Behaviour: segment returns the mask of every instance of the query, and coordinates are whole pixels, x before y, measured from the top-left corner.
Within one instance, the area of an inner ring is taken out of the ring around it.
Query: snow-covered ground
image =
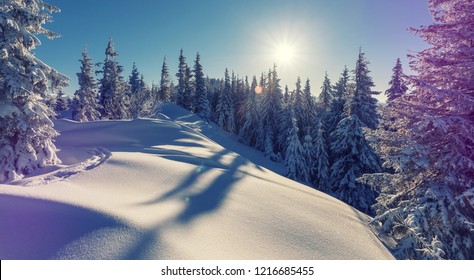
[[[62,165],[44,169],[38,173],[8,185],[0,185],[0,259],[255,259],[393,259],[391,255],[367,226],[367,217],[349,206],[327,195],[278,175],[285,173],[282,165],[266,160],[260,153],[235,141],[233,137],[206,123],[182,109],[167,103],[157,119],[145,119],[129,121],[103,121],[87,123],[77,123],[66,120],[56,120],[56,127],[62,135],[56,140]]]

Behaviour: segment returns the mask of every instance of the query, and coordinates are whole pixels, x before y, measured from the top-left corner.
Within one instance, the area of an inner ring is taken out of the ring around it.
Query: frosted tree
[[[289,130],[288,134],[287,145],[285,160],[285,165],[287,169],[287,177],[294,180],[300,180],[306,182],[308,181],[309,177],[307,170],[308,165],[305,160],[304,150],[299,139],[297,121],[291,108],[290,110],[291,122],[290,132]]]
[[[330,106],[332,101],[333,89],[329,78],[327,72],[326,72],[323,84],[321,88],[321,92],[318,98],[318,104],[322,112],[327,112],[330,110]]]
[[[246,110],[244,115],[242,128],[239,132],[239,140],[240,142],[250,146],[255,147],[257,142],[259,121],[259,109],[257,96],[254,90],[250,90],[248,94],[245,106]],[[254,89],[257,87],[257,81],[255,76],[252,82],[251,88]]]
[[[88,52],[85,48],[82,53],[82,59],[80,60],[81,66],[81,72],[77,73],[79,88],[75,93],[75,105],[73,111],[73,119],[80,122],[95,121],[100,119],[100,108],[98,100],[98,86],[94,77],[93,62]]]
[[[129,80],[128,82],[130,87],[130,91],[131,95],[132,95],[138,92],[142,89],[141,79],[140,78],[140,74],[137,67],[135,63],[133,63],[131,75],[129,76]]]
[[[406,93],[408,89],[404,76],[401,62],[399,58],[398,58],[395,66],[393,69],[393,74],[391,79],[389,83],[390,87],[385,93],[386,93],[389,102],[394,100],[395,99],[400,97]]]
[[[166,56],[163,60],[162,68],[161,72],[161,76],[159,94],[159,98],[160,98],[162,102],[172,102],[173,98],[172,97],[172,90],[170,84],[169,70],[166,61]]]
[[[291,132],[293,123],[292,122],[292,118],[295,117],[296,119],[295,113],[296,109],[293,102],[289,101],[288,103],[285,103],[278,117],[279,132],[277,136],[277,143],[279,147],[282,152],[282,154],[286,156],[287,147],[288,143],[288,138],[290,137],[289,133]]]
[[[330,176],[329,153],[329,149],[326,137],[326,133],[324,130],[324,126],[320,120],[317,125],[315,138],[314,139],[314,151],[313,149],[314,157],[314,161],[311,166],[311,173],[313,180],[313,184],[319,189],[325,192],[330,192]]]
[[[371,187],[363,183],[357,182],[356,179],[364,174],[380,172],[381,170],[379,157],[366,139],[362,128],[363,126],[357,115],[349,111],[349,115],[340,121],[332,135],[331,151],[335,159],[331,167],[332,190],[337,197],[354,207],[368,214],[373,214],[371,207],[375,202],[377,193]],[[355,105],[349,105],[352,109]]]
[[[68,107],[66,97],[64,93],[60,90],[59,90],[56,96],[55,109],[54,109],[56,113],[59,113],[68,109]]]
[[[262,125],[264,130],[265,136],[265,146],[264,151],[265,155],[271,159],[276,161],[278,160],[277,151],[275,150],[277,141],[275,136],[278,132],[277,116],[280,114],[282,107],[283,94],[280,87],[278,78],[276,70],[276,66],[274,66],[273,70],[268,72],[267,85],[265,91],[262,98],[261,107],[261,111]]]
[[[232,98],[232,92],[230,79],[229,74],[227,68],[225,72],[224,88],[219,92],[218,103],[216,107],[216,114],[215,118],[219,126],[225,130],[229,132],[234,133],[235,132],[234,109]]]
[[[118,55],[114,47],[112,39],[110,37],[106,50],[106,58],[103,64],[103,70],[99,72],[104,75],[100,81],[100,87],[99,91],[100,95],[101,114],[103,119],[125,119],[130,117],[129,110],[129,88],[122,75],[123,69],[116,60]]]
[[[210,120],[210,108],[208,99],[207,94],[206,81],[203,72],[202,66],[200,63],[200,56],[197,52],[194,68],[195,84],[195,101],[194,110],[197,115],[206,120]]]
[[[42,34],[52,40],[60,35],[43,28],[44,24],[52,21],[52,14],[60,10],[40,0],[31,0],[29,1],[0,1],[0,132],[0,182],[17,179],[24,175],[44,166],[57,163],[56,148],[52,140],[59,134],[53,129],[53,124],[48,116],[55,114],[42,101],[48,91],[58,90],[67,84],[68,79],[35,57],[32,51],[41,44],[35,34]]]
[[[311,133],[311,128],[313,121],[315,117],[316,109],[316,105],[311,92],[310,80],[308,78],[305,83],[305,86],[303,90],[303,128],[302,126],[303,132],[304,133],[299,135],[310,135]]]
[[[364,53],[360,50],[354,73],[354,81],[355,87],[353,95],[352,94],[353,101],[345,104],[348,105],[352,105],[352,108],[346,109],[351,111],[353,115],[357,115],[363,126],[372,129],[376,129],[378,125],[377,103],[377,99],[372,96],[380,93],[372,90],[374,84],[372,79],[369,74],[370,74],[368,67],[369,62],[365,59]]]
[[[333,132],[336,128],[337,124],[342,120],[344,111],[345,103],[349,94],[350,87],[349,80],[350,79],[349,74],[349,70],[345,67],[338,81],[335,86],[333,93],[333,98],[331,102],[331,108],[325,125],[326,129],[329,134]]]
[[[175,76],[178,78],[177,93],[176,100],[177,104],[186,109],[192,112],[194,100],[192,95],[191,84],[190,86],[191,78],[191,71],[186,62],[186,59],[183,54],[183,50],[181,48],[179,59],[178,72]]]
[[[474,1],[454,0],[449,1],[429,0],[429,7],[434,19],[434,24],[412,30],[432,46],[410,57],[411,65],[417,75],[410,78],[412,91],[390,102],[384,113],[384,119],[394,118],[391,130],[379,129],[383,144],[381,153],[384,157],[386,167],[394,170],[395,174],[382,174],[378,176],[366,176],[367,181],[383,189],[376,206],[377,214],[374,223],[380,227],[382,231],[393,236],[399,242],[395,252],[399,258],[428,259],[474,259],[474,235],[472,234],[474,217],[474,99],[473,68],[474,26]]]

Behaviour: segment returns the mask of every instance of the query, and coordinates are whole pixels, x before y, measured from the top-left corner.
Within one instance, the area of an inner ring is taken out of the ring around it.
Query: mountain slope
[[[393,258],[367,226],[367,217],[344,203],[310,188],[285,178],[262,166],[266,166],[279,173],[284,173],[282,166],[268,161],[255,151],[238,143],[228,135],[176,106],[167,104],[159,118],[128,121],[110,121],[79,123],[63,120],[56,121],[56,128],[62,133],[57,142],[62,165],[48,168],[23,180],[0,186],[0,259],[257,259],[389,259]]]

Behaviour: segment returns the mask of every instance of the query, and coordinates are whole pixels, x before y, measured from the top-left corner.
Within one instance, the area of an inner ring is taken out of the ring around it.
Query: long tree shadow
[[[214,212],[222,206],[232,188],[237,182],[243,178],[244,174],[239,171],[238,169],[242,162],[238,157],[236,157],[228,170],[224,170],[222,174],[215,179],[205,190],[200,193],[187,197],[187,205],[186,207],[177,218],[177,221],[183,223],[188,223],[202,215]]]

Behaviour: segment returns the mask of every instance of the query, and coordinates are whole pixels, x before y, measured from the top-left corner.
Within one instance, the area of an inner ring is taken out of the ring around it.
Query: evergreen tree
[[[338,123],[342,120],[344,112],[345,103],[349,94],[350,85],[349,84],[349,70],[345,67],[337,83],[336,83],[332,101],[330,106],[331,108],[327,120],[326,125],[326,129],[329,135],[335,130]]]
[[[283,94],[280,87],[278,78],[276,70],[276,66],[274,66],[273,71],[269,71],[267,82],[267,85],[264,92],[261,105],[261,113],[262,123],[265,135],[265,147],[264,152],[266,156],[273,160],[277,161],[278,159],[276,148],[276,138],[275,136],[278,132],[277,116],[281,112],[282,106]]]
[[[68,109],[66,98],[65,94],[60,90],[59,90],[56,97],[55,108],[55,112],[58,113],[59,113]]]
[[[49,40],[60,36],[42,27],[46,23],[52,21],[52,14],[60,10],[40,0],[31,0],[29,1],[0,1],[0,117],[0,182],[16,179],[46,165],[54,164],[59,161],[56,155],[56,148],[52,141],[58,134],[54,129],[52,123],[48,117],[54,113],[40,100],[46,96],[48,91],[59,89],[67,84],[67,78],[57,72],[35,57],[32,51],[41,44],[34,34],[44,34]]]
[[[162,68],[161,73],[161,79],[160,83],[159,96],[162,102],[171,102],[173,101],[172,94],[172,89],[170,83],[169,70],[166,61],[166,56],[163,60]]]
[[[352,105],[352,108],[346,108],[346,112],[348,109],[352,114],[357,115],[363,126],[372,129],[376,129],[378,125],[377,100],[371,95],[376,95],[380,93],[371,89],[374,85],[372,79],[369,75],[368,65],[369,63],[366,59],[361,49],[359,55],[354,72],[354,79],[355,85],[354,94],[350,96],[355,100],[346,103],[346,105]]]
[[[286,157],[286,153],[287,149],[289,134],[292,129],[292,118],[294,117],[296,118],[295,112],[296,110],[294,103],[290,100],[288,103],[284,103],[281,113],[278,116],[279,133],[277,136],[277,142],[283,155]]]
[[[100,100],[102,119],[124,119],[129,118],[129,89],[122,75],[123,69],[116,60],[118,55],[114,48],[112,39],[109,39],[108,45],[106,49],[106,58],[103,64],[103,70],[100,72],[104,75],[100,82]]]
[[[307,78],[303,92],[303,99],[304,109],[303,111],[304,115],[303,120],[304,124],[303,127],[304,131],[304,135],[312,134],[311,133],[311,129],[313,121],[315,117],[316,106],[315,105],[311,91],[310,80],[308,79]]]
[[[474,13],[474,2],[467,0],[429,0],[429,7],[435,22],[428,26],[412,30],[432,46],[411,57],[411,66],[417,74],[411,78],[412,92],[395,99],[384,109],[384,119],[394,119],[390,130],[378,129],[383,143],[381,147],[385,162],[385,166],[394,170],[395,174],[383,174],[379,176],[366,176],[367,181],[383,189],[376,206],[377,214],[374,223],[380,226],[382,232],[390,234],[397,241],[396,256],[400,258],[417,259],[474,259],[474,237],[472,233],[474,217],[474,128],[474,84],[472,83],[474,54],[472,50],[474,46],[474,23],[471,18]]]
[[[377,192],[366,184],[356,181],[356,179],[364,174],[380,172],[381,170],[379,157],[366,139],[362,128],[363,126],[357,115],[348,110],[348,116],[340,121],[332,135],[331,151],[335,158],[335,161],[331,167],[332,190],[338,198],[344,201],[354,207],[368,214],[373,214],[371,207],[375,202]],[[349,104],[347,108],[354,108],[354,104]],[[353,97],[349,102],[355,102]]]
[[[290,130],[287,134],[289,135],[287,141],[287,145],[285,160],[285,165],[287,169],[287,177],[294,180],[299,180],[307,182],[309,177],[307,171],[307,164],[305,160],[304,150],[299,139],[297,121],[293,111],[290,106],[291,125]]]
[[[319,106],[322,112],[327,112],[331,109],[330,106],[332,102],[333,89],[329,78],[327,72],[326,72],[323,84],[321,88],[321,92],[319,96],[318,103]]]
[[[210,120],[210,110],[209,103],[207,95],[206,83],[203,72],[202,67],[200,63],[200,56],[197,52],[194,69],[195,83],[195,113],[201,117],[206,120]]]
[[[77,73],[79,88],[75,93],[73,115],[73,119],[80,122],[95,121],[100,119],[99,103],[98,98],[98,88],[97,83],[94,77],[93,66],[93,62],[86,49],[84,49],[82,53],[81,66],[81,72]]]
[[[317,125],[316,131],[316,135],[314,143],[314,156],[315,160],[311,166],[311,173],[313,180],[313,184],[319,189],[325,192],[330,192],[330,174],[329,157],[328,153],[329,149],[326,138],[323,124],[320,120]]]
[[[229,132],[233,133],[235,132],[234,109],[232,98],[232,94],[231,83],[229,75],[227,68],[225,72],[224,88],[219,92],[219,96],[218,103],[216,107],[216,117],[217,123],[220,127]]]
[[[132,95],[139,92],[142,88],[140,77],[140,74],[137,68],[135,63],[133,63],[132,70],[131,74],[129,78],[129,85],[131,90],[130,91],[131,95]]]
[[[183,50],[181,48],[179,59],[178,72],[176,76],[178,79],[177,94],[176,98],[177,104],[186,109],[192,111],[194,102],[192,93],[191,78],[191,71],[186,62],[186,59],[183,54]]]
[[[389,102],[401,96],[406,94],[408,88],[404,79],[404,76],[400,59],[398,58],[395,66],[393,69],[393,73],[391,81],[389,83],[390,87],[386,92],[387,97]]]
[[[246,110],[244,115],[242,128],[239,132],[239,140],[240,142],[250,146],[255,147],[257,143],[259,120],[259,109],[257,96],[254,90],[252,90],[248,93],[245,106]],[[251,87],[253,89],[257,88],[257,81],[254,75]]]

